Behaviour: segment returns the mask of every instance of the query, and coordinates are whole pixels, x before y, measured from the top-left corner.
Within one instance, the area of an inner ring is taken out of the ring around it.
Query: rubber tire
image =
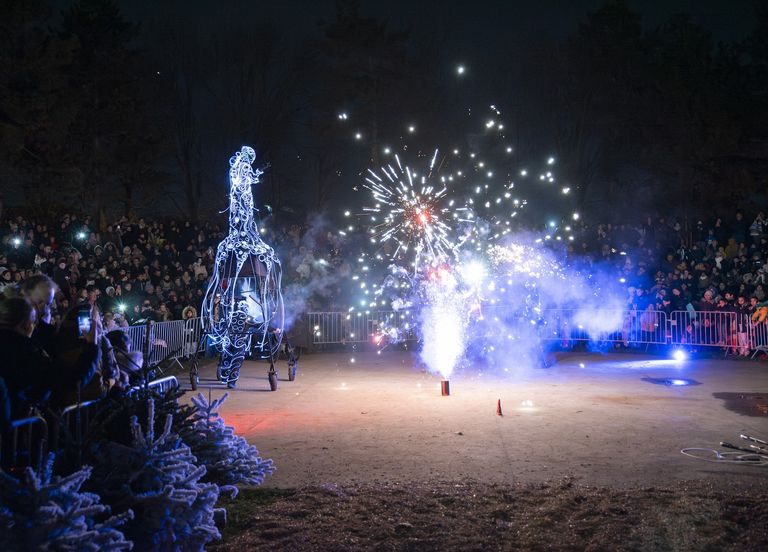
[[[278,387],[278,383],[277,374],[275,373],[270,373],[268,377],[269,382],[271,391],[276,391]]]
[[[294,381],[296,378],[296,373],[297,369],[295,365],[294,366],[290,366],[288,370],[288,377],[289,381]]]

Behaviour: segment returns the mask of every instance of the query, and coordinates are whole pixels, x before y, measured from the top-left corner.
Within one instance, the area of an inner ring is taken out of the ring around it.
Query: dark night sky
[[[587,14],[604,4],[604,0],[426,0],[396,0],[386,1],[360,0],[362,15],[388,21],[392,29],[410,29],[414,51],[420,51],[420,45],[440,44],[439,54],[434,61],[441,68],[439,72],[453,80],[453,68],[460,63],[466,65],[469,77],[462,88],[463,100],[471,99],[476,106],[492,100],[508,107],[491,89],[495,74],[507,70],[508,66],[500,62],[519,47],[522,53],[531,41],[562,40],[575,34],[580,23],[586,21]],[[321,35],[319,24],[333,22],[336,12],[336,0],[239,1],[179,0],[153,2],[122,0],[121,6],[128,17],[145,23],[141,40],[152,50],[154,33],[170,20],[201,29],[210,23],[220,26],[222,34],[227,32],[226,21],[253,24],[255,34],[265,24],[277,29],[285,46],[300,46],[308,37]],[[678,13],[686,13],[712,33],[715,40],[738,40],[748,35],[756,24],[754,16],[755,0],[628,0],[630,7],[642,16],[641,22],[648,29],[654,28]],[[365,161],[356,159],[350,162],[356,167]]]
[[[388,19],[394,27],[410,26],[415,34],[428,34],[447,30],[455,39],[457,45],[488,54],[499,42],[517,40],[534,35],[569,36],[588,12],[602,5],[602,0],[541,0],[537,1],[483,0],[412,1],[394,0],[386,2],[362,0],[362,13]],[[301,36],[315,31],[318,21],[331,21],[335,12],[336,0],[291,0],[279,2],[221,1],[208,0],[147,2],[123,0],[119,3],[126,14],[137,21],[165,14],[200,22],[205,20],[211,14],[229,11],[233,18],[253,18],[254,22],[266,18],[281,21],[285,35]],[[681,12],[690,14],[699,24],[712,31],[716,39],[733,40],[748,34],[754,27],[753,9],[757,0],[629,0],[630,7],[642,14],[644,26],[653,27],[665,21],[670,15]]]
[[[382,102],[383,109],[388,109],[378,139],[382,145],[397,147],[406,143],[419,151],[431,151],[435,146],[460,147],[471,138],[469,129],[461,126],[469,118],[492,103],[503,110],[509,138],[522,157],[558,153],[556,139],[543,114],[552,111],[527,107],[536,96],[522,85],[530,74],[531,87],[546,86],[548,80],[531,74],[542,67],[541,75],[550,76],[545,58],[538,58],[537,44],[556,44],[574,36],[587,15],[603,6],[607,0],[360,0],[361,15],[389,22],[390,30],[409,29],[408,54],[404,59],[415,63],[407,68],[423,71],[429,85],[408,97],[410,103]],[[210,101],[206,86],[226,82],[221,69],[229,71],[230,63],[218,65],[222,59],[236,63],[258,53],[260,32],[275,31],[268,40],[279,42],[271,55],[305,60],[307,39],[323,37],[321,24],[335,21],[338,0],[116,0],[125,18],[142,24],[136,43],[153,65],[151,74],[167,80],[169,62],[185,57],[167,54],[168,37],[162,35],[169,30],[184,35],[178,43],[190,51],[186,62],[195,94],[196,129],[204,142],[206,178],[216,178],[212,159],[224,158],[233,146],[229,127],[219,123],[219,109],[224,120],[228,113],[225,102]],[[284,117],[271,127],[257,120],[259,135],[236,138],[254,142],[264,136],[264,156],[274,167],[275,180],[295,187],[314,181],[312,147],[324,145],[315,133],[319,118],[330,111],[356,110],[346,104],[348,92],[321,96],[311,68],[296,62],[299,69],[292,89],[295,111],[263,110]],[[737,41],[747,37],[758,25],[754,14],[759,0],[626,0],[631,10],[639,14],[644,27],[651,30],[668,21],[672,15],[684,13],[711,33],[715,41]],[[353,186],[362,167],[369,165],[373,144],[352,140],[353,132],[366,128],[363,117],[339,125],[332,156],[322,157],[338,168],[338,185],[330,186],[336,194],[344,194]],[[406,123],[420,125],[422,118],[435,123],[435,114],[444,112],[452,124],[424,124],[414,137],[406,134]],[[218,41],[217,32],[237,38],[246,26],[256,42]],[[177,178],[175,162],[170,156],[162,163],[163,170]],[[467,67],[467,75],[458,78],[455,69],[459,63]],[[73,0],[53,0],[58,8],[65,9]],[[265,67],[282,69],[281,64],[273,62]],[[240,135],[252,131],[235,128]],[[267,52],[262,59],[276,60]],[[276,128],[286,131],[268,134]],[[432,102],[429,93],[439,100]]]

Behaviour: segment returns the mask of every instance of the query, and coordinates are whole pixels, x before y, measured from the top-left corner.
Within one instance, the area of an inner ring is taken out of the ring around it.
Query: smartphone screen
[[[91,325],[91,319],[89,310],[82,310],[78,311],[77,318],[78,332],[78,336],[82,337],[90,331]]]

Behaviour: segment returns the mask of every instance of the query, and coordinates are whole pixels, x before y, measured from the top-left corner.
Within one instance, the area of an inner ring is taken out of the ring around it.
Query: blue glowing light
[[[683,350],[679,349],[675,350],[673,354],[673,358],[678,361],[683,361],[687,359],[687,355],[686,354]]]
[[[248,351],[253,350],[263,357],[272,357],[279,348],[284,324],[284,309],[281,291],[281,265],[273,249],[262,240],[254,216],[254,206],[251,186],[259,182],[260,170],[251,168],[255,158],[255,151],[246,145],[230,159],[229,234],[218,244],[214,270],[202,304],[202,321],[204,330],[221,353],[219,365],[219,378],[228,383],[236,381],[243,361]]]

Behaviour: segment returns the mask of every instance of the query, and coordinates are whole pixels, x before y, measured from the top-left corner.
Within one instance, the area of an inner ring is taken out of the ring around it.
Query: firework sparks
[[[504,269],[507,274],[512,272],[537,278],[546,277],[551,279],[562,276],[563,267],[547,255],[543,255],[541,250],[530,246],[516,243],[511,243],[504,245],[493,244],[488,249],[488,255],[493,266]]]
[[[535,363],[540,354],[538,342],[561,328],[544,320],[543,309],[570,305],[589,287],[563,262],[564,245],[574,240],[574,228],[581,217],[575,210],[573,189],[555,176],[557,158],[547,154],[538,163],[522,164],[507,136],[501,110],[493,105],[468,133],[465,143],[457,143],[443,155],[416,153],[425,163],[408,165],[401,157],[404,151],[419,151],[418,146],[389,144],[381,148],[386,160],[381,167],[368,169],[361,186],[368,192],[365,208],[343,211],[346,226],[339,233],[364,232],[366,246],[359,252],[352,279],[360,294],[349,312],[360,309],[375,319],[371,339],[380,350],[393,343],[419,340],[422,358],[431,370],[447,378],[455,368],[470,358],[481,358],[486,365],[508,363],[510,346],[526,364]],[[415,124],[406,127],[409,142],[417,136]],[[537,344],[531,351],[522,352],[528,343]]]
[[[454,209],[451,202],[447,199],[448,189],[445,185],[436,186],[433,180],[435,162],[438,154],[436,149],[426,174],[420,175],[408,166],[403,165],[398,155],[394,155],[395,165],[389,164],[381,168],[380,174],[370,168],[364,185],[371,193],[376,205],[362,209],[372,219],[369,231],[371,242],[392,251],[389,255],[391,260],[406,261],[416,273],[423,269],[422,264],[431,267],[455,259],[460,243],[454,240],[455,232],[451,224],[458,219],[463,208]]]

